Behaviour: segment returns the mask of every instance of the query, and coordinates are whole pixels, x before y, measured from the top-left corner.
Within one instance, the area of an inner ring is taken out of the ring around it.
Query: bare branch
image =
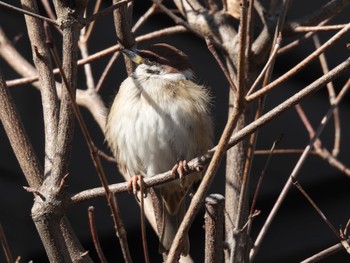
[[[121,8],[125,5],[132,1],[133,0],[120,0],[119,2],[113,3],[113,5],[97,13],[95,13],[88,18],[86,19],[86,23],[90,23],[103,16],[117,9]]]
[[[294,21],[290,21],[286,26],[283,31],[283,34],[288,34],[289,32],[293,32],[296,27],[301,26],[311,26],[316,25],[320,23],[325,20],[329,19],[337,15],[345,9],[350,3],[349,1],[345,0],[332,0],[328,2],[323,6],[317,9],[312,13],[305,16]]]
[[[135,43],[135,38],[132,32],[132,26],[131,28],[132,18],[132,10],[133,4],[131,4],[128,9],[128,7],[124,5],[119,8],[113,12],[114,22],[117,38],[119,43],[122,47],[130,49],[135,47],[136,41]],[[128,75],[129,75],[133,72],[134,67],[133,63],[125,56],[124,56],[126,68]],[[120,0],[113,0],[113,4],[117,4]]]
[[[2,1],[0,1],[0,6],[3,6],[9,9],[26,15],[37,18],[44,21],[57,25],[58,25],[57,21],[43,16],[39,15],[36,13],[23,9],[16,7],[12,5],[6,3]]]
[[[306,66],[308,64],[315,59],[322,53],[336,42],[342,37],[349,31],[350,31],[350,23],[326,42],[318,49],[316,50],[306,58],[291,69],[286,73],[281,76],[269,84],[258,91],[247,97],[246,98],[247,101],[250,102],[255,99],[270,91],[272,89],[284,82],[293,76]]]
[[[9,139],[14,152],[29,185],[34,188],[39,188],[42,182],[44,173],[42,167],[30,141],[24,128],[19,116],[17,109],[7,88],[5,82],[4,77],[0,71],[0,118],[4,127],[6,134]]]
[[[326,216],[316,204],[313,200],[302,187],[298,181],[297,179],[292,176],[291,179],[293,183],[293,184],[302,194],[313,207],[322,219],[328,226],[339,240],[342,241],[342,239],[339,233],[332,224]],[[347,246],[349,246],[348,243]]]
[[[223,228],[224,224],[224,197],[218,194],[210,194],[205,200],[206,213],[205,214],[205,248],[205,263],[219,262],[223,262],[223,248],[224,232]]]
[[[333,116],[334,114],[334,143],[332,153],[335,156],[337,156],[340,150],[341,130],[340,123],[340,119],[338,107],[336,107],[335,106]],[[327,89],[328,91],[330,104],[333,104],[336,96],[335,89],[332,82],[327,83]],[[323,53],[319,56],[319,60],[322,68],[323,73],[326,74],[329,70],[328,64],[324,53]],[[317,35],[314,35],[313,38],[314,43],[316,48],[320,48],[321,44],[319,39]]]
[[[51,62],[50,53],[46,45],[46,41],[44,29],[42,22],[39,19],[31,17],[25,17],[25,19],[32,49],[33,59],[37,71],[41,73],[39,76],[41,97],[42,101],[45,132],[45,157],[44,172],[47,176],[51,171],[55,153],[56,140],[58,131],[58,98],[56,92],[55,81],[52,72],[53,68]],[[34,1],[22,0],[22,5],[27,9],[37,13],[38,11],[38,7]],[[47,28],[50,25],[46,24]]]
[[[311,139],[309,143],[306,147],[303,153],[300,157],[285,185],[278,198],[276,202],[264,224],[256,240],[253,248],[250,254],[251,261],[255,256],[260,247],[261,243],[275,216],[293,183],[292,178],[296,178],[302,166],[310,152],[315,142],[319,136],[322,132],[333,113],[334,108],[341,100],[344,96],[345,92],[348,90],[348,86],[346,89],[342,89],[334,103],[330,108],[326,115],[321,121],[321,123],[318,128],[314,135]],[[342,64],[346,63],[349,67],[350,58],[349,58]],[[333,70],[328,73],[331,73],[334,69]]]
[[[90,230],[93,242],[95,248],[101,263],[106,263],[108,262],[105,257],[100,243],[96,229],[95,219],[94,214],[94,207],[90,206],[88,209],[89,220]]]
[[[332,246],[302,261],[300,262],[303,263],[313,263],[318,262],[323,259],[338,252],[342,251],[345,248],[339,243],[337,244]],[[350,239],[348,239],[348,242],[350,242]]]
[[[90,23],[84,31],[83,29],[84,35],[82,36],[81,34],[80,38],[80,42],[86,43],[89,39],[94,28],[95,22],[96,21],[91,21]],[[94,5],[93,15],[94,15],[99,11],[102,1],[103,0],[97,0],[95,6]]]
[[[5,256],[7,263],[11,263],[14,262],[13,259],[8,243],[1,223],[0,224],[0,242],[2,246]]]
[[[70,84],[60,63],[58,53],[56,49],[53,46],[51,49],[55,62],[59,68],[64,85],[66,87],[67,91],[72,107],[74,114],[77,119],[86,141],[90,152],[91,157],[97,172],[102,185],[103,185],[108,204],[109,204],[113,217],[116,231],[120,241],[125,261],[127,262],[131,262],[131,258],[126,239],[126,233],[123,227],[123,224],[120,217],[116,199],[110,192],[105,174],[101,164],[99,156],[95,150],[96,148],[93,143],[92,138],[90,134],[84,121],[80,111],[74,99],[74,96],[70,87]]]
[[[319,26],[299,26],[294,29],[295,32],[301,32],[320,31],[324,31],[339,30],[345,27],[347,25],[345,24],[339,24],[341,25],[337,25]]]
[[[237,88],[233,82],[233,81],[230,76],[228,72],[221,61],[211,41],[207,36],[205,39],[207,46],[209,50],[212,54],[213,56],[216,60],[225,76],[232,90],[236,95],[237,93]]]

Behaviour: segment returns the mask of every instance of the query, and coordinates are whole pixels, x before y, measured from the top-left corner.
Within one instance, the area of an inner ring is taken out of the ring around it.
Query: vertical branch
[[[211,160],[201,183],[197,191],[193,197],[190,205],[180,225],[177,233],[175,237],[172,245],[168,254],[167,263],[173,263],[177,262],[182,250],[181,251],[181,246],[184,242],[185,235],[188,233],[190,227],[193,222],[195,217],[198,213],[208,191],[213,181],[214,177],[225,154],[232,133],[237,124],[237,123],[242,112],[242,108],[236,108],[230,116]]]
[[[128,48],[133,48],[135,44],[135,40],[134,36],[132,32],[131,24],[132,18],[132,9],[133,5],[132,3],[128,3],[128,5],[124,5],[120,8],[114,11],[114,21],[116,32],[116,33],[118,40],[123,47]],[[126,68],[129,75],[133,70],[133,65],[131,61],[125,57]],[[120,0],[113,0],[113,4],[117,4]]]
[[[95,248],[101,263],[107,263],[108,261],[106,259],[101,246],[97,232],[96,228],[95,219],[95,215],[94,208],[95,207],[91,206],[88,208],[88,212],[89,220],[90,230],[93,242]]]
[[[69,83],[67,77],[64,72],[59,59],[58,53],[52,42],[50,42],[52,50],[52,54],[55,61],[60,71],[62,79],[68,93],[69,98],[72,106],[73,111],[76,117],[81,129],[88,146],[91,157],[102,185],[103,185],[106,197],[109,205],[111,209],[113,219],[115,224],[115,228],[121,244],[123,254],[126,262],[131,262],[131,259],[126,240],[126,234],[119,214],[119,210],[116,199],[109,189],[107,180],[97,151],[87,127],[84,121],[80,111],[74,99],[74,94],[70,88]]]
[[[33,44],[33,51],[37,66],[38,72],[45,82],[40,83],[48,87],[41,87],[42,91],[44,112],[48,116],[45,120],[46,130],[49,141],[46,145],[49,149],[51,155],[45,170],[47,173],[43,184],[39,190],[41,198],[36,197],[32,210],[32,217],[47,252],[50,262],[91,262],[89,257],[85,256],[82,248],[64,215],[65,208],[64,205],[65,196],[62,192],[69,161],[73,130],[73,120],[71,110],[67,94],[63,91],[61,99],[60,119],[58,124],[57,117],[57,112],[58,106],[56,94],[53,90],[54,85],[51,75],[46,76],[48,69],[52,70],[51,63],[47,53],[48,49],[44,46],[42,25],[38,22],[27,19],[28,21],[28,31],[34,33],[41,32],[36,36],[32,34]],[[56,2],[57,6],[56,10],[59,18],[61,28],[63,29],[63,38],[65,69],[68,73],[70,82],[74,90],[76,85],[77,57],[77,41],[81,27],[80,22],[85,5],[80,2],[73,7],[67,7],[61,2]],[[23,0],[23,5],[27,8],[36,8],[35,4],[29,1]]]
[[[43,175],[43,170],[38,158],[29,139],[21,121],[15,105],[6,85],[5,80],[3,76],[0,70],[0,119],[2,123],[13,150],[21,168],[25,176],[27,181],[32,188],[37,188],[41,186]]]
[[[244,225],[248,217],[248,203],[246,198],[244,198],[244,202],[240,201],[241,196],[246,196],[247,187],[243,186],[248,184],[248,177],[243,177],[244,165],[246,158],[246,141],[242,141],[227,152],[227,159],[225,193],[226,197],[225,206],[227,214],[225,225],[226,240],[230,243],[231,247],[230,255],[226,255],[226,262],[245,262],[244,260],[247,256],[247,250],[248,244],[245,233],[240,232],[241,225]],[[238,91],[235,96],[231,91],[230,100],[230,104],[234,106],[229,111],[233,112],[237,109],[243,110],[244,104],[244,96],[247,83],[248,71],[247,56],[249,47],[248,42],[249,31],[248,10],[248,1],[241,1],[240,21],[240,25],[238,34],[239,44],[237,72],[237,83]],[[245,114],[241,114],[235,130],[241,130],[246,124],[246,118]]]
[[[45,43],[45,35],[42,22],[37,18],[29,16],[25,16],[26,25],[32,49],[33,59],[36,68],[39,73],[40,89],[43,108],[43,112],[45,135],[45,153],[44,174],[46,175],[50,173],[52,168],[56,142],[58,123],[58,100],[56,90],[54,77],[52,73],[53,69],[50,57],[50,53]],[[36,2],[31,0],[21,0],[23,8],[34,13],[38,13],[38,8]]]
[[[55,6],[63,36],[63,53],[62,66],[68,82],[69,87],[74,95],[76,90],[77,82],[77,65],[78,43],[80,32],[82,25],[83,14],[85,7],[84,1],[76,1],[75,5],[73,6],[66,5],[66,1],[56,1]],[[61,101],[59,113],[58,133],[56,143],[56,149],[54,159],[54,164],[51,175],[47,181],[48,187],[57,187],[60,183],[62,178],[68,172],[68,168],[71,152],[71,147],[73,138],[74,124],[74,115],[72,109],[68,91],[65,83],[62,83],[61,96]]]
[[[276,55],[280,46],[281,40],[281,30],[283,27],[289,5],[289,0],[284,0],[281,4],[281,8],[280,15],[278,19],[274,34],[273,45],[270,52],[270,56],[265,67],[264,66],[263,72],[266,68],[266,72],[263,73],[264,79],[262,85],[264,87],[270,82],[275,63]],[[251,135],[249,139],[249,143],[247,153],[247,157],[244,170],[244,173],[250,173],[250,170],[253,163],[254,153],[258,136],[258,131]],[[258,105],[254,118],[256,121],[262,114],[264,109],[265,103],[265,95],[264,97],[259,98]],[[259,82],[256,81],[251,88],[247,94],[249,94],[254,88],[254,84]],[[247,234],[250,235],[250,223],[247,229]],[[255,211],[251,208],[250,212],[251,214]]]
[[[223,262],[223,243],[224,233],[223,229],[224,217],[224,197],[218,194],[212,194],[205,199],[205,205],[206,209],[205,218],[205,263],[219,262]]]

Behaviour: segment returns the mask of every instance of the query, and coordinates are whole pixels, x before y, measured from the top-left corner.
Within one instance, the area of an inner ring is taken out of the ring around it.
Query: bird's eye
[[[156,63],[156,58],[152,56],[148,56],[150,57],[147,57],[147,59],[151,64]]]

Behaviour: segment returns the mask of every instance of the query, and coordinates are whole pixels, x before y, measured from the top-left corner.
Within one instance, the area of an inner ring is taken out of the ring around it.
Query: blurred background
[[[279,213],[272,225],[254,262],[297,262],[336,243],[336,237],[297,190],[293,188],[290,192]],[[23,187],[27,185],[2,126],[0,124],[0,221],[4,229],[13,257],[21,256],[23,261],[48,262],[47,257],[30,215],[33,202],[32,194],[25,192]],[[310,156],[300,174],[300,183],[319,206],[336,228],[344,227],[350,217],[349,209],[350,197],[350,179],[314,156]],[[221,71],[202,40],[189,34],[179,34],[140,44],[139,49],[155,42],[167,42],[177,47],[189,55],[199,83],[205,84],[209,87],[214,98],[213,113],[216,132],[216,144],[227,120],[228,85]],[[114,231],[113,222],[105,199],[99,199],[80,205],[68,213],[68,217],[79,238],[95,260],[98,261],[91,240],[88,222],[88,206],[95,206],[96,223],[103,249],[110,263],[121,259],[119,244]],[[258,198],[257,207],[262,213],[254,220],[252,237],[254,240],[299,157],[296,153],[292,155],[276,155],[272,157]],[[256,149],[270,149],[274,141],[283,133],[283,138],[278,147],[283,148],[303,149],[309,141],[309,137],[297,115],[295,109],[291,109],[261,129]],[[44,141],[41,100],[39,92],[28,84],[10,89],[14,98],[26,129],[40,159],[44,158]],[[88,149],[78,126],[77,127],[74,142],[70,173],[68,181],[68,192],[75,193],[86,189],[100,186],[99,180],[89,156]],[[141,262],[143,257],[142,251],[139,208],[131,194],[120,194],[118,200],[128,237],[131,252],[134,262]],[[23,16],[19,14],[0,7],[0,25],[10,39],[23,56],[32,61],[31,51]],[[266,99],[266,112],[323,74],[317,60],[304,71],[296,75],[293,79],[272,92]],[[116,39],[112,16],[110,13],[97,21],[90,42],[89,50],[91,54],[116,44]],[[304,101],[302,105],[315,129],[328,109],[328,93],[323,89]],[[348,95],[340,106],[342,141],[339,159],[345,164],[350,165],[350,108]],[[313,44],[308,40],[288,54],[278,57],[275,68],[275,76],[281,75],[313,51]],[[101,91],[105,104],[110,105],[119,86],[126,76],[123,60],[119,58]],[[191,250],[195,262],[203,262],[204,253],[203,210],[190,230]],[[349,51],[343,47],[350,40],[348,36],[326,53],[330,69],[349,57]],[[109,152],[104,141],[104,136],[90,114],[82,108],[83,115],[96,145],[105,152]],[[139,35],[174,24],[165,16],[159,14],[150,19],[135,35]],[[291,11],[288,16],[289,19],[297,18],[314,10],[314,1],[294,1]],[[253,194],[257,180],[266,163],[267,155],[256,155],[252,172],[251,193]],[[158,240],[152,230],[148,227],[149,249],[151,262],[161,262],[161,258],[158,254]],[[102,161],[110,184],[123,181],[114,164]],[[224,164],[223,162],[210,192],[224,194]],[[97,82],[110,56],[95,61],[92,65],[94,75]],[[150,5],[150,1],[137,0],[135,4],[134,21],[145,12]],[[333,127],[332,121],[321,136],[324,145],[331,147],[333,140]],[[0,57],[0,68],[8,81],[19,77]],[[349,255],[343,251],[321,262],[349,262]],[[349,8],[338,17],[332,20],[330,24],[349,23]],[[349,76],[343,76],[334,83],[338,92]],[[324,32],[319,34],[321,41],[325,41],[335,32]],[[85,89],[85,81],[81,68],[78,87]],[[0,251],[0,262],[5,262],[4,253]],[[102,8],[109,6],[112,1],[104,1]],[[6,1],[20,7],[19,1]],[[287,43],[298,37],[282,40]],[[328,1],[318,1],[317,6]]]

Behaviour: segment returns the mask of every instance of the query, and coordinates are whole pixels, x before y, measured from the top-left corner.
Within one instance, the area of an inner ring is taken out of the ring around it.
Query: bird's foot
[[[180,182],[181,187],[185,186],[184,185],[186,174],[190,169],[188,165],[186,160],[181,160],[183,161],[179,161],[177,164],[176,163],[172,169],[172,174],[176,174],[176,172],[179,176]]]
[[[144,188],[144,183],[143,176],[141,175],[136,175],[131,178],[131,179],[128,183],[128,191],[133,193],[138,200],[137,195],[138,190],[140,190],[141,194],[142,195],[143,195],[145,199],[147,196],[147,192],[145,186]],[[139,184],[138,182],[139,180]]]

